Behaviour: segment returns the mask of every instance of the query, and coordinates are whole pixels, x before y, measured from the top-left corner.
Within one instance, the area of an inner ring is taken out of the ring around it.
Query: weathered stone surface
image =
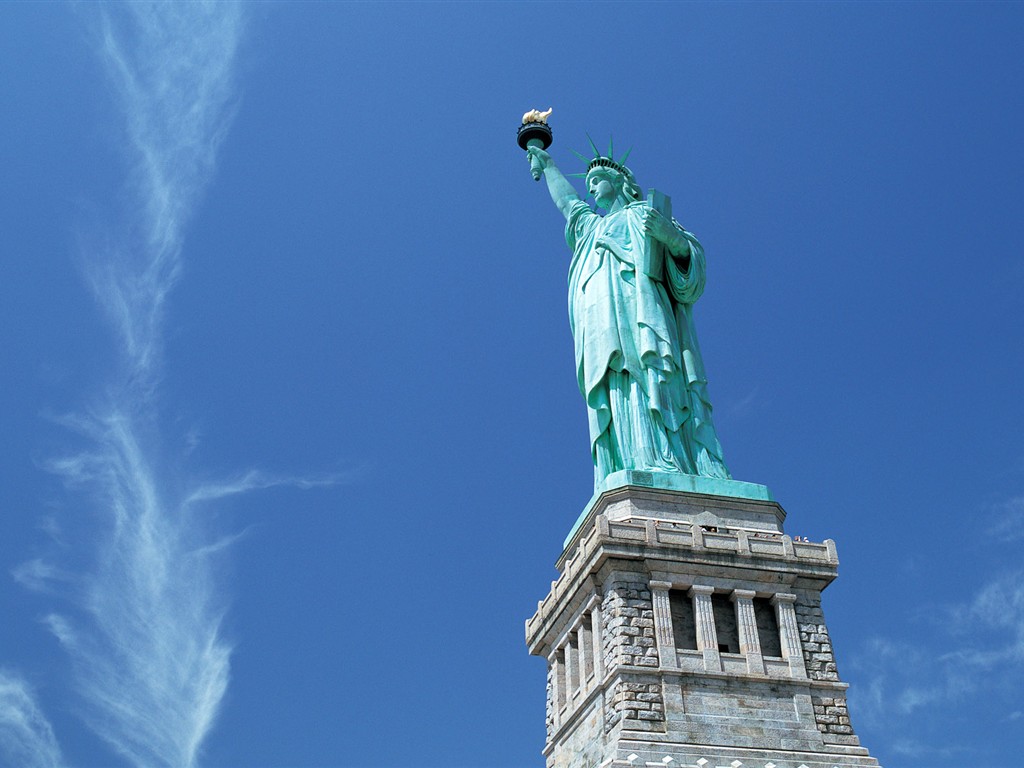
[[[699,494],[683,494],[681,511],[672,514],[666,491],[634,504],[630,494],[617,495],[615,521],[599,514],[580,532],[559,564],[561,575],[526,627],[531,652],[549,658],[546,755],[548,768],[583,768],[663,762],[669,756],[676,765],[774,764],[780,768],[877,768],[877,763],[859,743],[853,730],[821,604],[821,592],[836,576],[835,544],[795,543],[781,533],[781,514],[774,503],[745,500],[740,514],[715,517],[725,501],[708,506]],[[740,521],[773,521],[774,530],[730,529]]]

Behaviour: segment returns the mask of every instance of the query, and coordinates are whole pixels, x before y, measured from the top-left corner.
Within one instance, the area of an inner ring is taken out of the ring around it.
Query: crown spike
[[[594,152],[594,159],[601,157],[601,154],[593,140],[587,132],[586,134],[590,145]]]
[[[607,155],[609,158],[614,160],[613,141],[613,136],[614,135],[610,134],[609,139],[608,151]]]
[[[584,172],[579,173],[575,173],[563,174],[567,177],[572,178],[585,178],[588,174]]]
[[[571,151],[582,161],[586,164],[590,162],[591,158],[589,158],[575,150],[570,148],[570,152]]]
[[[631,146],[626,152],[623,156],[618,162],[620,165],[624,165],[629,156],[631,152],[633,147]]]

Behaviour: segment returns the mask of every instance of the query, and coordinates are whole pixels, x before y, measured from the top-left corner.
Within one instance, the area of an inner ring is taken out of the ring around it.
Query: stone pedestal
[[[838,562],[834,542],[794,541],[783,533],[784,512],[761,485],[737,484],[752,499],[681,490],[678,481],[653,488],[649,473],[623,473],[626,483],[600,492],[580,517],[557,564],[560,575],[525,627],[530,653],[548,659],[547,738],[544,752],[549,768],[602,768],[606,766],[664,766],[672,768],[846,768],[878,766],[852,730],[846,706],[846,684],[840,680],[821,606],[821,591],[836,577]]]

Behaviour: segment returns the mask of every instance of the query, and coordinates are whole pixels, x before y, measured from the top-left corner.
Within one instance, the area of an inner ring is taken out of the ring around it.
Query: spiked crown
[[[572,151],[587,165],[586,172],[569,175],[578,178],[585,178],[594,168],[608,168],[628,177],[632,177],[632,172],[624,165],[631,151],[631,147],[617,162],[614,158],[613,143],[610,137],[607,155],[602,154],[597,148],[588,133],[587,137],[594,155],[591,159],[578,152]]]

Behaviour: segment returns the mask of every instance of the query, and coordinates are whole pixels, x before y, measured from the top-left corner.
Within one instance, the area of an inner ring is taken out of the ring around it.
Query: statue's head
[[[633,174],[627,167],[607,157],[599,156],[589,162],[586,177],[586,187],[589,194],[593,196],[598,207],[609,211],[618,200],[625,205],[642,199],[642,194]]]

